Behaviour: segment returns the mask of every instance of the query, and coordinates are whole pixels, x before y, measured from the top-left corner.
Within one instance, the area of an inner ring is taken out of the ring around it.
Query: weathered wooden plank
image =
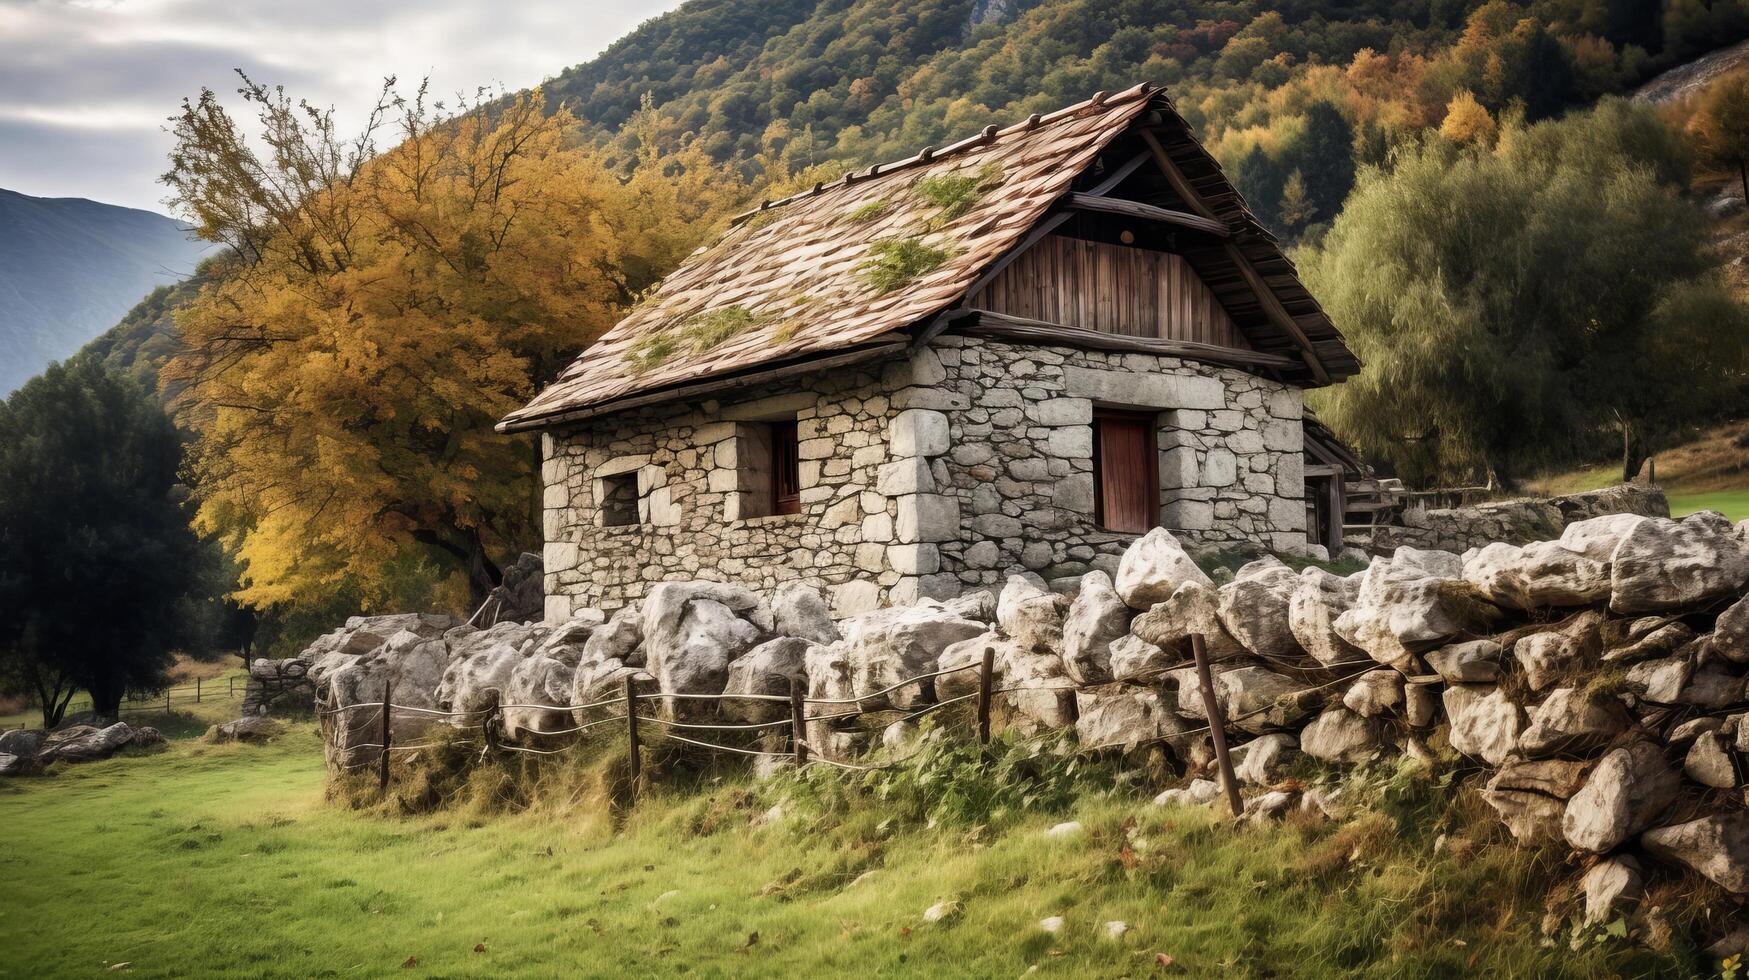
[[[1146,353],[1258,369],[1284,369],[1296,367],[1294,358],[1250,350],[1176,340],[1126,336],[1056,323],[1041,322],[999,313],[979,310],[963,312],[952,320],[949,329],[963,333],[1099,350]]]
[[[1218,220],[1119,198],[1095,196],[1087,193],[1070,193],[1066,203],[1071,209],[1107,214],[1182,227],[1221,237],[1228,237],[1230,233],[1226,226]]]

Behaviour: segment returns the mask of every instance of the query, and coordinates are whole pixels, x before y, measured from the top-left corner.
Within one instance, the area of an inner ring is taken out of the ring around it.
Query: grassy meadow
[[[1749,421],[1739,421],[1696,433],[1694,437],[1654,456],[1657,483],[1666,491],[1673,517],[1681,517],[1703,510],[1716,510],[1735,522],[1749,518]],[[1530,487],[1537,493],[1562,494],[1606,487],[1620,482],[1620,463],[1612,462],[1552,475],[1532,482]],[[1650,471],[1643,471],[1640,478],[1648,478]]]
[[[1011,801],[973,772],[948,789],[929,771],[885,784],[888,801],[833,773],[760,784],[729,775],[658,787],[628,811],[613,811],[564,765],[537,804],[516,813],[475,802],[417,816],[388,803],[358,808],[327,797],[317,734],[307,722],[267,747],[217,746],[183,738],[164,751],[64,769],[48,777],[0,783],[0,977],[90,976],[110,971],[148,977],[537,976],[1192,976],[1683,976],[1710,969],[1689,950],[1652,954],[1601,933],[1544,939],[1539,929],[1551,882],[1567,874],[1554,857],[1506,846],[1496,825],[1475,818],[1476,800],[1424,777],[1381,776],[1382,808],[1345,823],[1234,829],[1210,810],[1153,807],[1150,788],[1121,781],[1045,798],[1035,812],[1000,811],[972,820],[982,788]],[[921,913],[941,901],[957,902],[958,913],[932,924]],[[1058,839],[1043,831],[1072,818],[1086,829]],[[1064,920],[1055,934],[1037,925],[1051,915]],[[1105,923],[1117,920],[1130,930],[1109,938]],[[760,821],[775,802],[785,815]]]

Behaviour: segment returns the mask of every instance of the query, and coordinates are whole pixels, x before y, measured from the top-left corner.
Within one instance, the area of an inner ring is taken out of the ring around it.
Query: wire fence
[[[222,678],[198,679],[192,683],[168,688],[162,691],[127,694],[118,708],[118,714],[164,711],[168,712],[176,705],[198,704],[212,701],[238,698],[245,692],[247,679],[231,675]],[[88,696],[70,700],[63,710],[63,719],[96,710],[94,701]],[[37,711],[41,707],[33,706],[28,710]],[[9,726],[0,725],[1,732]]]
[[[907,764],[921,749],[901,758],[875,762],[854,762],[830,756],[808,726],[876,714],[903,714],[897,721],[913,721],[958,703],[975,702],[975,730],[979,743],[988,745],[994,697],[1030,693],[1076,693],[1127,681],[1156,679],[1175,670],[1195,669],[1206,726],[1079,747],[1083,753],[1121,747],[1129,749],[1207,733],[1212,740],[1221,781],[1236,817],[1242,809],[1226,739],[1226,727],[1279,709],[1276,699],[1226,718],[1214,688],[1206,646],[1201,636],[1192,636],[1193,659],[1143,674],[1092,683],[1054,681],[994,687],[994,650],[986,647],[981,659],[908,677],[876,691],[841,697],[808,696],[804,677],[791,676],[789,694],[642,692],[632,674],[625,677],[622,695],[578,704],[495,703],[483,709],[455,711],[393,704],[387,682],[380,701],[316,707],[331,745],[346,759],[360,750],[374,750],[376,758],[340,763],[345,772],[377,767],[380,788],[388,790],[392,753],[414,753],[446,744],[481,745],[479,760],[498,753],[555,757],[586,744],[585,734],[611,725],[625,729],[635,798],[642,778],[641,750],[652,738],[744,757],[792,760],[797,768],[821,765],[857,772],[888,770]],[[679,702],[764,702],[785,704],[787,716],[765,721],[721,722],[684,718],[674,709]],[[892,706],[888,696],[933,680],[976,670],[976,689],[922,705]],[[397,744],[393,739],[391,722],[398,716],[445,720],[458,731],[479,733],[477,738]],[[506,711],[563,714],[575,724],[553,729],[528,728],[541,742],[523,745],[502,731]],[[1365,658],[1321,666],[1332,673],[1346,667],[1360,668],[1294,694],[1300,699],[1345,683],[1379,665]],[[758,734],[770,747],[773,735],[783,735],[783,749],[723,741]],[[377,741],[338,743],[338,735],[375,731]],[[652,701],[670,709],[664,713],[645,712],[643,706]],[[553,746],[551,738],[577,736],[570,744]],[[592,711],[608,712],[602,718],[585,720]],[[702,737],[714,732],[720,739]]]

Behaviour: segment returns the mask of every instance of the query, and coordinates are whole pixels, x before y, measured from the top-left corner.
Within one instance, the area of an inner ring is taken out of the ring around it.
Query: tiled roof
[[[888,341],[958,302],[988,266],[1016,246],[1108,144],[1131,128],[1150,108],[1171,108],[1150,86],[1141,85],[1000,129],[989,127],[976,137],[856,173],[743,215],[720,240],[690,257],[646,300],[592,345],[534,400],[499,423],[501,431],[534,428],[607,403],[771,365],[812,359]],[[869,263],[877,252],[895,245],[922,246],[946,255],[905,282],[884,291],[871,282]],[[1235,217],[1263,236],[1263,250],[1279,258],[1279,250],[1240,206]],[[950,190],[961,184],[955,206],[945,209],[930,191]],[[975,179],[978,190],[962,193]]]

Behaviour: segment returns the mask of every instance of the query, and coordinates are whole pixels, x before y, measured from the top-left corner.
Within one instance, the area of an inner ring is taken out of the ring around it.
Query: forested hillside
[[[1267,221],[1290,233],[1334,216],[1357,164],[1381,163],[1391,148],[1427,129],[1449,125],[1461,135],[1496,126],[1504,113],[1533,121],[1632,87],[1664,68],[1749,35],[1749,8],[1738,0],[1489,0],[1295,0],[1285,3],[1256,0],[818,0],[696,0],[646,23],[590,62],[559,74],[544,89],[550,102],[567,104],[603,143],[630,147],[654,131],[671,140],[694,138],[720,161],[857,164],[898,157],[926,145],[1147,79],[1165,86],[1219,157],[1238,170],[1251,204]],[[660,123],[619,136],[646,96]],[[1320,106],[1336,108],[1341,119],[1319,118]]]
[[[206,245],[190,241],[183,225],[162,215],[80,199],[43,199],[0,189],[0,395],[8,393],[54,360],[66,358],[111,324],[153,287],[170,284],[191,273]]]

